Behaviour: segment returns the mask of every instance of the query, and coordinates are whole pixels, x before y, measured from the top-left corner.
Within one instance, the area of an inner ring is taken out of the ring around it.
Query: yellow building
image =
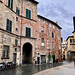
[[[67,49],[68,53],[67,51],[68,59],[69,60],[74,60],[75,58],[75,17],[73,17],[74,23],[74,27],[73,36],[69,36],[66,41],[67,41],[68,45],[67,43]]]

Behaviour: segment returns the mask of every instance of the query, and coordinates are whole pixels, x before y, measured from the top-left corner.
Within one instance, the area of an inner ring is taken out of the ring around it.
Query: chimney
[[[73,18],[74,28],[74,33],[75,31],[75,15]]]

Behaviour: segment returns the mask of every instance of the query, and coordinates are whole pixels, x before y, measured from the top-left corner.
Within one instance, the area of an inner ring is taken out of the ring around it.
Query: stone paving
[[[74,62],[70,62],[72,63],[68,64],[56,67],[45,70],[35,74],[33,75],[75,75],[75,71]]]

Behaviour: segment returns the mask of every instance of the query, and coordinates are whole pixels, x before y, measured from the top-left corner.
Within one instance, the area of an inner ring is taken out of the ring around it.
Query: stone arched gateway
[[[23,47],[23,55],[22,60],[22,64],[31,64],[32,62],[32,44],[31,44],[28,42],[24,44]]]

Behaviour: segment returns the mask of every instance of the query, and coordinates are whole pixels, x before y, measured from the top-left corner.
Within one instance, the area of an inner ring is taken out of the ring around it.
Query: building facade
[[[63,41],[62,46],[62,55],[63,57],[62,56],[63,60],[67,60],[67,41]]]
[[[9,62],[11,61],[18,64],[34,63],[38,64],[47,63],[48,59],[48,54],[50,53],[54,60],[56,60],[58,56],[59,61],[61,61],[61,27],[56,23],[46,18],[39,15],[37,15],[37,6],[38,2],[34,0],[0,0],[0,62]]]
[[[64,44],[64,47],[61,47],[64,48],[64,53],[65,53],[64,56],[65,54],[65,59],[68,60],[74,60],[75,58],[75,17],[73,17],[74,27],[73,36],[69,36],[66,40],[66,44]],[[66,45],[67,46],[65,46],[65,45]],[[63,49],[62,49],[62,50],[63,50]]]

